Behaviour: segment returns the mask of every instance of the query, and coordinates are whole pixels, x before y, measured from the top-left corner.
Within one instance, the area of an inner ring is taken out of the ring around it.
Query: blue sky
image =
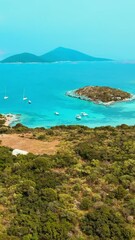
[[[117,59],[131,60],[135,59],[135,26],[134,28],[135,20],[135,0],[0,0],[0,57],[1,59],[9,55],[22,52],[31,52],[39,55],[59,46],[68,47],[74,49],[79,50],[94,56],[105,57]]]

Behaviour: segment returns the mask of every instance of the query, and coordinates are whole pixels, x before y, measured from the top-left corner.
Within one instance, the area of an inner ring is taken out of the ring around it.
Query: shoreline
[[[76,91],[77,89],[69,91],[68,92],[67,90],[66,95],[73,98],[78,98],[78,99],[87,101],[92,102],[96,104],[105,106],[109,106],[116,103],[125,102],[131,101],[135,100],[135,95],[131,94],[131,97],[129,98],[125,98],[127,99],[117,101],[103,102],[99,100],[97,101],[92,100],[92,99],[82,95],[83,96],[81,96],[77,94],[76,95]]]
[[[83,124],[78,124],[77,122],[69,124],[63,124],[67,127],[70,126],[74,126],[78,125],[82,126],[86,126],[86,127],[94,129],[94,128],[99,127],[99,128],[102,127],[110,126],[115,127],[119,126],[123,124],[125,124],[129,126],[135,126],[135,124],[133,123],[128,122],[130,123],[128,123],[124,121],[125,122],[118,123],[114,123],[110,125],[109,123],[104,124],[100,124],[100,122],[98,125],[91,122],[90,124],[86,124],[82,123]],[[20,120],[21,116],[21,114],[14,114],[8,113],[10,114],[0,114],[4,117],[0,119],[6,120],[4,121],[6,122],[2,125],[6,127],[11,127],[11,128],[17,124],[22,122]],[[42,128],[48,129],[59,126],[62,126],[62,124],[58,124],[56,125],[45,126],[41,125],[42,126],[36,125],[34,126],[22,125],[28,127],[29,129]],[[135,98],[134,99],[135,101]]]
[[[21,115],[19,114],[14,114],[8,113],[10,114],[1,114],[4,116],[5,120],[4,126],[10,126],[16,122],[17,124],[19,122],[20,118]]]

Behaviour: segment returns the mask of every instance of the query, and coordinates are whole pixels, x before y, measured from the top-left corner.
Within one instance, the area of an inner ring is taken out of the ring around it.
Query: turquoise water
[[[108,106],[97,105],[91,102],[84,101],[66,96],[65,92],[71,90],[89,85],[109,86],[112,87],[120,88],[135,94],[135,64],[128,64],[113,62],[88,62],[72,63],[65,63],[41,64],[0,64],[0,113],[8,113],[21,114],[21,123],[30,127],[38,127],[42,126],[47,127],[64,124],[66,125],[73,124],[79,124],[91,127],[106,125],[116,126],[124,123],[131,125],[135,125],[135,101],[118,103]],[[76,120],[75,116],[81,112],[85,112],[89,114],[89,116],[84,117],[80,120]],[[32,101],[32,105],[27,102],[22,100],[24,88],[25,90],[25,94]],[[5,94],[5,90],[10,99],[6,100],[2,99]],[[57,111],[61,114],[57,116],[53,113]]]

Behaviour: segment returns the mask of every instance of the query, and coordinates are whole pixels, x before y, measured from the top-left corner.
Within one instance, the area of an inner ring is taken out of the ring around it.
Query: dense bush
[[[102,207],[102,208],[86,214],[82,219],[81,224],[81,228],[84,233],[89,236],[96,237],[94,238],[98,240],[102,240],[119,239],[128,240],[132,239],[132,231],[126,227],[126,225],[122,216],[117,213],[116,214],[112,208],[104,207]]]
[[[135,146],[134,139],[128,139],[123,136],[117,136],[113,134],[112,133],[109,139],[108,140],[106,135],[105,137],[105,132],[103,135],[103,133],[99,135],[97,135],[94,139],[90,139],[86,141],[79,143],[76,149],[76,151],[84,160],[88,160],[90,161],[94,159],[97,159],[101,161],[105,161],[105,160],[109,161],[120,160],[118,161],[125,160],[131,158],[131,159],[135,159]]]

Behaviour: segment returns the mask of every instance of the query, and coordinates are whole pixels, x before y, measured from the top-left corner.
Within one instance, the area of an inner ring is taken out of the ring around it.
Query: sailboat
[[[76,119],[79,120],[81,120],[81,116],[78,114],[77,116],[76,114]]]
[[[5,88],[5,93],[4,100],[7,100],[8,98],[7,93],[6,95],[6,90]]]
[[[28,99],[25,95],[25,89],[23,92],[23,99],[24,101]]]

